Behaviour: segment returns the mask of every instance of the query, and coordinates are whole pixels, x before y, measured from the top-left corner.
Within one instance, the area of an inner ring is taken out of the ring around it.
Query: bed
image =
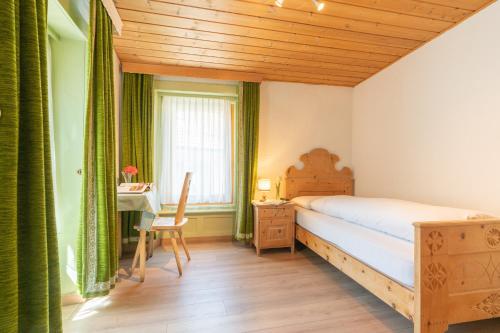
[[[301,156],[302,167],[290,166],[286,173],[286,198],[300,200],[307,196],[327,198],[313,202],[325,209],[327,213],[313,209],[306,204],[296,205],[296,239],[353,279],[414,323],[414,333],[443,333],[451,324],[500,317],[500,220],[479,214],[468,215],[462,219],[412,222],[400,230],[393,229],[394,224],[374,228],[364,222],[370,222],[370,212],[356,212],[360,200],[349,197],[354,195],[354,182],[352,171],[347,167],[337,170],[338,157],[324,149],[315,149]],[[348,204],[354,200],[356,204],[349,209],[331,212],[332,208],[324,203],[333,201],[337,208],[342,206],[343,199]],[[378,201],[369,201],[374,212],[383,215],[385,202],[381,202],[382,207],[376,207]],[[452,211],[461,216],[466,212]],[[445,214],[435,216],[449,216]]]

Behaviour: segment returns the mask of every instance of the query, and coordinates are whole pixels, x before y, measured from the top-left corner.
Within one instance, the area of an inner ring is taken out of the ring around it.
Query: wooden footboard
[[[445,332],[450,324],[500,317],[500,220],[490,219],[449,222],[427,222],[415,223],[415,312],[414,321],[416,333]]]

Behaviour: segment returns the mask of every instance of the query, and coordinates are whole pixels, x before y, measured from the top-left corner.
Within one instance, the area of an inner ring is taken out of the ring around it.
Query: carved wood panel
[[[449,288],[452,293],[487,289],[500,288],[500,252],[485,252],[483,253],[472,254],[449,256],[449,263],[450,273],[449,282]]]
[[[423,281],[424,285],[429,291],[434,292],[442,288],[446,284],[447,280],[447,271],[445,267],[440,263],[430,263],[424,268]]]
[[[457,225],[448,229],[448,254],[461,254],[483,252],[487,252],[493,250],[500,250],[500,226],[497,222],[489,225],[484,223],[484,221],[478,221],[477,225],[472,224],[461,226]]]
[[[485,230],[485,238],[487,246],[488,246],[495,249],[500,247],[500,229],[496,226],[491,226]]]
[[[300,160],[303,164],[303,168],[299,169],[294,166],[288,168],[286,174],[286,198],[291,199],[298,196],[313,195],[354,195],[354,182],[351,169],[345,167],[338,171],[336,165],[339,160],[339,156],[329,153],[326,149],[318,148],[300,156]]]
[[[447,230],[443,228],[423,228],[417,225],[415,237],[415,295],[416,299],[415,318],[415,332],[443,332],[447,330],[448,324],[448,316],[447,301],[449,285],[449,270],[447,254]]]
[[[476,305],[476,308],[482,311],[487,313],[492,316],[495,317],[500,315],[500,294],[498,293],[493,293],[491,294]]]
[[[491,318],[500,317],[500,290],[492,290],[490,291],[480,291],[471,293],[469,292],[450,295],[448,300],[449,314],[449,323],[458,323]]]
[[[442,248],[444,244],[444,238],[441,232],[436,230],[434,230],[429,233],[428,233],[427,237],[425,241],[427,247],[431,253],[432,254],[438,253]]]

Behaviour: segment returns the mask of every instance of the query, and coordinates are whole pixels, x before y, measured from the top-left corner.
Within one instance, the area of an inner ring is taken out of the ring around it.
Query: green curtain
[[[59,266],[51,167],[48,108],[47,49],[47,2],[43,0],[4,0],[0,7],[0,39],[2,43],[0,50],[0,183],[2,187],[0,197],[0,332],[62,332]]]
[[[88,49],[89,72],[88,77],[88,94],[85,124],[82,195],[82,208],[77,257],[78,284],[81,295],[87,298],[107,294],[115,283],[117,269],[116,232],[117,203],[116,190],[115,113],[114,100],[113,55],[112,23],[100,0],[90,0],[90,15]]]
[[[251,204],[254,194],[256,186],[257,172],[258,146],[259,116],[260,92],[260,83],[243,82],[240,95],[241,105],[239,120],[239,144],[238,155],[239,159],[238,200],[236,218],[236,229],[235,238],[239,240],[243,240],[247,241],[253,239],[253,208]]]
[[[153,178],[153,75],[130,73],[124,73],[123,78],[123,91],[121,123],[121,168],[130,165],[136,166],[138,170],[138,174],[131,179],[135,182],[152,182]],[[125,243],[136,241],[138,237],[138,232],[132,227],[140,222],[141,212],[122,212],[122,238]]]

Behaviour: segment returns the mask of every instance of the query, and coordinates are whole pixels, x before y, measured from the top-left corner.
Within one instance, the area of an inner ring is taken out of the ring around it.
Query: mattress
[[[345,252],[394,280],[408,287],[414,288],[414,248],[413,243],[405,240],[355,224],[311,210],[300,207],[296,207],[297,214],[296,221],[300,226],[317,236],[332,243]]]

